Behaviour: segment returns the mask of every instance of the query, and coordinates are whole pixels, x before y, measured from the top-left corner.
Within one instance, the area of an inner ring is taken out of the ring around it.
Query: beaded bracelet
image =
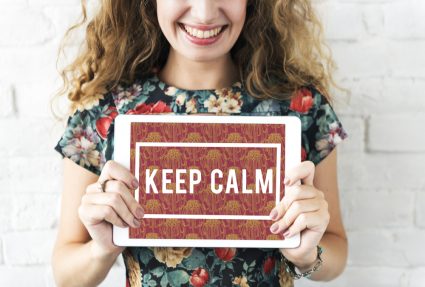
[[[286,270],[290,275],[293,279],[299,279],[303,277],[310,278],[312,273],[320,269],[321,266],[323,261],[321,258],[321,255],[324,249],[321,246],[317,245],[317,261],[313,267],[313,268],[305,272],[298,274],[295,269],[296,269],[296,266],[284,256],[282,256],[282,260],[285,264],[286,266]]]

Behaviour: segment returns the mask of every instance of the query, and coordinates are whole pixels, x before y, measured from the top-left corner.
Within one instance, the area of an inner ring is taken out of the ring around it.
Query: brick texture
[[[348,91],[333,90],[336,100],[334,107],[350,137],[338,146],[338,170],[341,208],[344,222],[348,233],[350,247],[348,265],[344,273],[334,281],[327,283],[304,280],[297,281],[296,286],[383,286],[423,287],[425,280],[425,258],[422,251],[425,238],[425,137],[424,132],[425,114],[425,0],[319,0],[314,2],[323,21],[326,36],[337,64],[336,81]],[[0,0],[0,240],[0,286],[55,286],[50,265],[50,257],[56,232],[62,181],[61,157],[52,149],[64,128],[55,122],[50,114],[49,100],[61,83],[55,66],[58,44],[66,29],[79,18],[80,9],[78,0]],[[101,286],[124,286],[124,265],[120,256]],[[77,33],[68,51],[69,58],[76,52],[77,41],[82,35]]]

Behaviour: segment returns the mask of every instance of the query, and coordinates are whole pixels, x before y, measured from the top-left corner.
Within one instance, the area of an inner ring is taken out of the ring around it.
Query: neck
[[[158,76],[161,80],[169,85],[182,89],[190,90],[211,89],[217,89],[229,87],[234,83],[239,80],[237,68],[233,62],[229,53],[219,59],[215,59],[212,61],[205,62],[194,61],[179,55],[171,48],[165,66],[159,71]]]

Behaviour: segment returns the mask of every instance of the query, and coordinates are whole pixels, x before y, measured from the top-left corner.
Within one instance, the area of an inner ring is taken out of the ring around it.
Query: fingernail
[[[136,228],[140,227],[140,222],[136,219],[133,220],[133,221]]]
[[[142,218],[143,218],[144,214],[144,212],[142,208],[138,207],[136,210],[136,214],[139,219]]]
[[[285,177],[284,179],[284,183],[286,186],[289,182],[289,178]]]
[[[270,218],[273,220],[275,220],[278,214],[277,210],[273,209],[270,214]]]
[[[274,223],[270,228],[270,231],[273,233],[275,233],[278,229],[279,228],[278,223]]]
[[[132,185],[134,189],[137,189],[139,186],[139,184],[137,180],[135,178],[132,182]]]
[[[284,237],[290,237],[290,230],[287,230],[283,233]]]

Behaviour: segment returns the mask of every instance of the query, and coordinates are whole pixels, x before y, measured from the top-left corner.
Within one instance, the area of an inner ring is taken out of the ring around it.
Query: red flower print
[[[292,99],[290,105],[290,109],[301,113],[306,113],[310,110],[313,105],[313,98],[312,94],[310,90],[306,88],[302,88],[296,91],[295,90],[295,94]]]
[[[108,132],[110,126],[112,122],[112,118],[108,117],[102,117],[96,121],[96,128],[97,132],[102,139],[106,139]]]
[[[217,256],[218,257],[222,260],[225,261],[229,261],[235,256],[236,252],[236,248],[216,248],[214,249]]]
[[[162,101],[157,101],[159,102],[147,104],[145,103],[138,104],[134,109],[128,111],[126,114],[143,114],[160,113],[171,112],[171,111],[170,107],[166,105],[166,103]]]
[[[96,128],[97,132],[102,139],[106,139],[108,134],[109,128],[112,122],[118,114],[115,107],[110,107],[106,110],[105,114],[108,116],[99,118],[96,122]]]
[[[138,105],[133,109],[131,109],[126,112],[126,114],[144,114],[149,113],[150,109],[150,105],[148,105],[144,103]]]
[[[189,280],[192,285],[196,287],[202,287],[207,283],[209,279],[209,275],[207,271],[205,269],[198,267],[193,271]]]
[[[263,270],[265,274],[269,274],[273,269],[275,265],[275,259],[271,257],[268,257],[265,261],[263,265]]]
[[[170,107],[166,105],[166,103],[162,101],[159,101],[153,105],[151,112],[156,113],[171,112],[171,111]]]
[[[106,112],[107,115],[113,119],[115,119],[115,118],[118,114],[117,109],[114,107],[109,107]]]
[[[301,149],[301,161],[305,161],[307,157],[307,154],[305,149],[304,148],[303,146]]]

